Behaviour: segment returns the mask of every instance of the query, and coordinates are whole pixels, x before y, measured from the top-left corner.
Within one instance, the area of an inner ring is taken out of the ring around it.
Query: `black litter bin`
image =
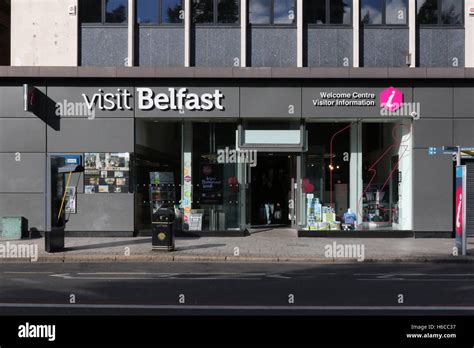
[[[165,206],[163,206],[156,211],[153,215],[152,228],[152,250],[162,250],[171,251],[175,250],[175,246],[173,230],[173,225],[175,218],[175,213],[173,208]]]

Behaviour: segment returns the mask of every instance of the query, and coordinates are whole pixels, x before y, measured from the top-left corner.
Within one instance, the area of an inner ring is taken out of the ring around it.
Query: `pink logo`
[[[382,107],[389,111],[394,111],[400,108],[402,103],[403,103],[403,92],[393,87],[388,87],[390,88],[386,89],[380,93],[380,97],[381,107]]]

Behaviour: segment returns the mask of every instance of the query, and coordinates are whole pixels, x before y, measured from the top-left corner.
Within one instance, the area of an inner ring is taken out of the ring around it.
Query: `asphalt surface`
[[[332,265],[264,263],[157,263],[115,262],[111,263],[3,263],[0,272],[0,315],[159,315],[233,315],[237,314],[254,315],[339,315],[343,314],[356,315],[474,315],[474,267],[470,264],[362,264]]]

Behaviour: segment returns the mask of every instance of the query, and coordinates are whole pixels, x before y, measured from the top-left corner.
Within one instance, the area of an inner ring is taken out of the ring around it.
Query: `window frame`
[[[418,4],[421,0],[416,0],[416,25],[417,27],[428,28],[459,28],[457,29],[465,28],[465,0],[460,0],[462,3],[461,10],[462,8],[461,17],[461,23],[459,24],[443,24],[442,21],[441,11],[442,7],[442,2],[445,0],[437,0],[438,11],[437,22],[438,23],[432,24],[434,23],[427,24],[419,23],[418,18]]]
[[[177,23],[163,23],[162,18],[162,1],[164,0],[154,0],[152,1],[156,1],[157,5],[157,22],[149,23],[139,23],[138,20],[138,0],[134,0],[135,12],[135,21],[136,25],[146,27],[180,27],[184,26],[184,18],[181,22]],[[184,8],[184,0],[180,0],[181,2],[181,9],[183,12]],[[149,1],[151,0],[146,0]]]
[[[126,4],[126,8],[127,14],[126,12],[127,19],[125,22],[121,23],[116,23],[106,22],[106,0],[100,0],[101,2],[101,21],[99,22],[82,22],[81,19],[81,10],[80,1],[78,1],[79,7],[79,24],[82,26],[88,26],[92,27],[99,26],[121,27],[128,26],[128,21],[130,13],[130,10],[128,6],[128,2],[125,0]]]
[[[382,9],[382,23],[378,24],[366,24],[362,22],[362,0],[360,3],[359,15],[359,19],[360,25],[364,28],[408,28],[409,26],[410,15],[409,10],[409,1],[411,0],[405,0],[406,2],[406,23],[404,24],[387,24],[386,21],[386,10],[387,0],[379,0],[383,2]]]
[[[237,0],[238,10],[238,18],[237,22],[233,23],[222,23],[218,22],[218,0],[212,0],[213,2],[213,22],[207,23],[198,23],[194,21],[194,13],[191,13],[191,18],[192,24],[193,26],[206,27],[213,27],[217,26],[222,27],[236,27],[240,26],[241,22],[241,1]],[[193,0],[190,0],[191,6],[193,6]]]
[[[289,24],[287,23],[274,23],[275,12],[275,8],[274,4],[275,0],[270,0],[270,19],[269,23],[251,23],[250,20],[250,0],[247,0],[247,11],[248,23],[250,26],[261,27],[277,27],[282,28],[280,27],[296,28],[297,26],[297,17],[298,11],[297,4],[297,0],[292,0],[294,3],[294,18],[295,16],[294,22]]]
[[[354,0],[351,0],[350,13],[350,24],[330,23],[330,6],[331,0],[325,0],[325,11],[326,23],[321,24],[315,23],[311,23],[304,19],[305,23],[308,27],[315,28],[328,28],[326,27],[337,28],[339,27],[344,28],[349,28],[353,26],[353,10]],[[303,4],[303,12],[304,10],[304,2]],[[308,1],[315,1],[313,0],[305,0]]]

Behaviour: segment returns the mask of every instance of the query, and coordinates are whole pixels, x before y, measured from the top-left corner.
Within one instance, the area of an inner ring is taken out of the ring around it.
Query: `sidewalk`
[[[106,261],[204,261],[271,262],[299,262],[336,263],[358,262],[355,257],[326,257],[325,253],[330,246],[353,245],[363,246],[363,262],[474,262],[474,239],[468,245],[468,257],[456,257],[452,256],[454,240],[450,239],[379,238],[298,238],[294,230],[274,230],[255,233],[247,237],[220,237],[176,238],[176,251],[172,252],[151,251],[151,237],[122,238],[92,237],[66,237],[66,248],[64,252],[49,254],[44,251],[44,238],[25,240],[12,240],[0,239],[0,245],[27,244],[36,244],[38,252],[38,262],[83,262]],[[0,255],[0,262],[19,261],[30,262],[28,258],[17,258]]]

